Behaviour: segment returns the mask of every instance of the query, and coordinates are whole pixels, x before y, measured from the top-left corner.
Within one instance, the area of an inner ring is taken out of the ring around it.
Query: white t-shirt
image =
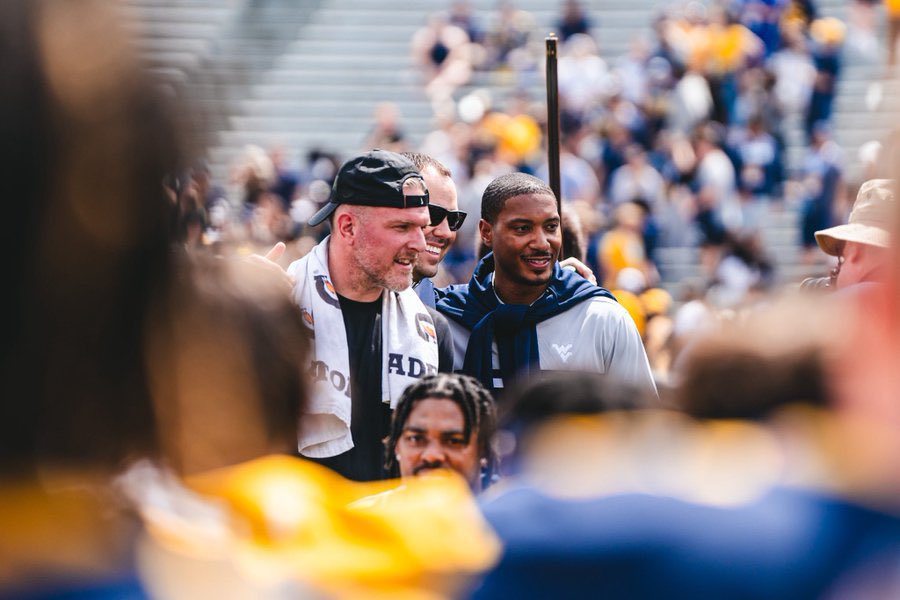
[[[539,363],[541,371],[587,371],[608,374],[618,380],[649,390],[656,396],[656,389],[647,357],[640,336],[632,319],[626,310],[616,302],[604,297],[593,297],[577,304],[568,310],[537,324],[536,329],[540,359]],[[461,371],[470,334],[469,330],[449,317],[454,347],[454,371]],[[495,372],[494,388],[501,388],[504,384],[499,377],[499,355],[496,341],[492,348],[492,362]]]

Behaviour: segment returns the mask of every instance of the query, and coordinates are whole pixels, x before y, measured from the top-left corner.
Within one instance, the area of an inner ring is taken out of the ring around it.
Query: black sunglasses
[[[430,227],[437,227],[446,217],[450,231],[457,231],[462,225],[467,215],[466,212],[457,210],[453,211],[444,208],[430,203],[428,206],[430,218]]]

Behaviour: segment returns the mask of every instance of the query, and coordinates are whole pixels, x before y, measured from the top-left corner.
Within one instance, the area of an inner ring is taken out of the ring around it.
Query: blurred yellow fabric
[[[54,585],[60,590],[77,589],[85,584],[98,586],[107,581],[116,581],[129,573],[129,548],[133,542],[137,524],[132,516],[115,504],[102,475],[85,471],[57,471],[47,470],[35,479],[5,478],[0,485],[0,598],[29,597],[43,587],[47,594]]]
[[[638,296],[633,293],[626,290],[616,289],[611,292],[615,297],[621,306],[625,308],[633,320],[638,331],[643,339],[646,329],[646,315],[644,307]]]
[[[224,561],[241,576],[269,589],[287,582],[297,582],[333,597],[446,597],[456,595],[472,577],[491,567],[499,557],[500,544],[482,517],[466,482],[454,472],[440,473],[408,480],[362,483],[349,481],[325,468],[305,460],[284,456],[271,456],[189,478],[186,483],[194,491],[223,508],[228,520],[227,536],[208,536],[205,544],[194,528],[160,520],[148,526],[155,540],[171,552],[188,557]]]
[[[498,152],[502,158],[514,164],[525,160],[533,153],[539,149],[541,140],[541,131],[539,126],[532,117],[522,114],[510,116],[500,112],[493,112],[484,119],[483,126],[497,140]]]
[[[846,27],[842,21],[833,17],[826,17],[814,20],[810,27],[810,35],[817,42],[825,44],[841,44],[844,40],[846,36]]]
[[[646,257],[643,240],[640,234],[632,230],[617,227],[607,232],[601,239],[599,253],[599,258],[604,278],[604,287],[610,288],[615,287],[618,274],[624,269],[630,267],[643,271],[645,265]]]
[[[641,302],[647,315],[663,315],[668,313],[673,303],[672,297],[664,288],[650,288],[641,293],[639,296]]]
[[[707,71],[716,74],[733,72],[742,66],[748,56],[753,50],[753,34],[743,25],[734,24],[725,26],[709,27],[709,53],[707,57]]]

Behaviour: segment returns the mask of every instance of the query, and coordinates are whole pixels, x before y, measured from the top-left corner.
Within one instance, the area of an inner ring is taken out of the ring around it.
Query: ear
[[[862,262],[865,258],[863,255],[866,249],[863,244],[859,244],[851,242],[845,242],[842,252],[842,254],[845,263],[850,263],[852,264]]]
[[[479,222],[479,232],[483,243],[487,248],[492,248],[493,227],[489,222],[482,218]]]
[[[358,227],[358,221],[354,215],[349,212],[342,211],[335,216],[333,229],[335,234],[352,244]]]

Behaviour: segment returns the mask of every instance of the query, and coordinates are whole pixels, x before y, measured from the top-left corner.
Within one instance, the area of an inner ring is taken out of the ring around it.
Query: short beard
[[[377,265],[371,260],[372,252],[360,252],[357,258],[357,263],[361,271],[372,284],[379,286],[394,292],[400,292],[406,290],[412,285],[415,268],[415,261],[413,261],[413,270],[409,275],[404,277],[399,275],[393,276],[387,276],[378,270],[380,265]]]
[[[381,248],[374,247],[364,235],[361,240],[362,244],[355,249],[354,258],[360,272],[358,276],[361,281],[364,277],[368,286],[377,286],[395,292],[401,292],[412,286],[418,256],[413,256],[412,261],[412,270],[409,276],[403,277],[398,275],[393,277],[385,275],[392,269],[390,263],[385,271],[376,258]],[[363,227],[368,227],[371,221],[371,216],[367,208],[354,206],[355,213]],[[391,259],[392,264],[396,256]]]
[[[385,279],[380,282],[380,285],[393,292],[401,292],[411,287],[413,282],[413,277],[411,273],[408,277],[404,278],[404,281],[400,282],[398,277],[398,281],[390,281]]]

